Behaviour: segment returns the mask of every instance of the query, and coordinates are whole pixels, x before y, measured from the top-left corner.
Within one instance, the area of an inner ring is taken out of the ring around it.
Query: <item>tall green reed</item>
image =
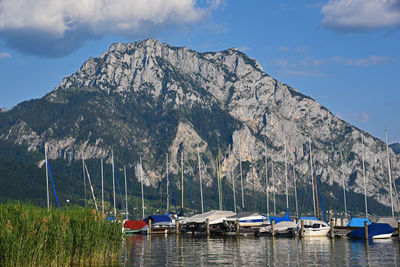
[[[121,224],[115,223],[105,222],[102,214],[93,210],[81,208],[76,208],[56,210],[52,210],[49,212],[45,209],[26,204],[17,204],[7,203],[5,204],[0,204],[0,266],[43,266],[58,265],[60,266],[94,264],[117,259],[121,252],[122,240]]]

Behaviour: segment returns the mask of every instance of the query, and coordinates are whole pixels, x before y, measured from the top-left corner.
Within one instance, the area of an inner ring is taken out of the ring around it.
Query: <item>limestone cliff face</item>
[[[97,58],[89,58],[76,73],[63,79],[60,86],[40,100],[52,109],[65,109],[38,125],[21,116],[0,133],[0,138],[10,140],[19,144],[28,144],[29,149],[40,149],[44,142],[49,142],[50,158],[80,159],[82,153],[85,158],[106,158],[110,160],[111,148],[115,148],[117,159],[126,164],[138,164],[140,155],[143,160],[143,168],[148,185],[155,185],[165,175],[165,154],[169,154],[171,171],[177,175],[180,170],[180,152],[185,153],[186,170],[196,181],[198,176],[198,150],[200,154],[204,183],[209,186],[216,180],[217,157],[220,150],[223,176],[232,184],[231,168],[233,165],[235,181],[239,179],[239,159],[248,164],[243,173],[246,188],[254,184],[259,192],[264,190],[265,172],[264,157],[267,156],[269,177],[271,178],[271,163],[274,163],[276,189],[269,183],[268,190],[283,193],[285,188],[284,161],[285,157],[284,144],[286,143],[286,155],[288,167],[289,191],[293,186],[292,166],[296,155],[295,172],[299,184],[310,184],[310,170],[309,139],[315,156],[316,172],[321,182],[334,186],[342,186],[344,180],[351,191],[363,193],[362,152],[364,148],[368,195],[388,206],[388,173],[385,144],[380,140],[336,117],[328,110],[309,97],[267,75],[256,61],[234,48],[219,52],[199,53],[184,47],[175,47],[150,39],[141,42],[111,45],[110,49]],[[400,174],[400,156],[390,151],[393,178],[398,178]],[[342,196],[331,196],[337,200]]]

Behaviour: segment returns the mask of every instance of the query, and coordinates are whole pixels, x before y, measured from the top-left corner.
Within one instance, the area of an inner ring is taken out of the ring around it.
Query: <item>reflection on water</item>
[[[191,266],[228,265],[239,266],[243,265],[260,266],[301,266],[308,265],[321,266],[332,265],[355,266],[400,265],[399,247],[400,243],[397,239],[370,242],[341,239],[332,240],[326,237],[297,239],[264,237],[257,238],[253,237],[194,237],[189,235],[183,236],[170,235],[166,236],[150,236],[135,235],[127,238],[126,243],[126,253],[124,259],[124,265],[147,266]]]

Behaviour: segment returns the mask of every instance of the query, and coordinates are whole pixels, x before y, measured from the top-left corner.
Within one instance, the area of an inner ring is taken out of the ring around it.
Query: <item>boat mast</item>
[[[145,218],[144,207],[144,197],[143,182],[143,169],[142,160],[140,156],[140,161],[141,171],[140,175],[141,181],[141,189],[142,205],[142,218]]]
[[[83,178],[84,185],[84,189],[85,203],[85,207],[87,207],[87,196],[86,183],[85,168],[85,164],[83,155],[83,151],[81,152],[82,162]]]
[[[216,158],[216,162],[217,166],[216,170],[217,180],[217,184],[218,198],[218,202],[219,200],[218,205],[218,206],[221,211],[220,205],[221,207],[220,192],[219,194],[220,190],[219,177],[218,171],[219,169],[219,165],[218,158]]]
[[[285,166],[284,164],[285,168],[285,180],[286,186],[285,184],[286,189],[285,187],[286,193],[286,202],[287,210],[289,209],[289,205],[288,192],[288,180],[287,167],[287,163],[286,146],[286,136],[284,132],[284,154]]]
[[[364,142],[364,138],[362,135],[362,145],[363,149],[362,154],[362,163],[363,173],[364,185],[364,189],[365,207],[365,215],[367,219],[368,217],[367,198],[367,192],[366,181],[365,164],[365,151]]]
[[[345,217],[347,217],[347,211],[346,196],[345,181],[343,178],[343,186],[344,200]]]
[[[125,188],[125,200],[126,204],[125,206],[126,210],[125,212],[126,216],[126,220],[128,220],[128,204],[127,189],[127,185],[126,172],[126,168],[124,165],[124,172]]]
[[[388,144],[387,131],[385,130],[386,147],[387,149],[387,158],[388,166],[389,180],[390,196],[391,204],[392,216],[394,219],[394,209],[393,204],[392,187],[391,169],[390,163],[389,152]]]
[[[254,211],[256,211],[256,206],[255,191],[255,175],[253,174],[254,170],[254,168],[252,165],[251,172],[251,180],[253,184],[253,193],[252,191],[253,195]]]
[[[317,213],[317,218],[320,219],[319,213],[319,209],[318,194],[318,190],[317,185],[316,176],[315,174],[314,181],[314,186],[315,194],[317,198],[316,197]],[[313,157],[314,169],[315,167],[315,156],[313,153]]]
[[[116,220],[116,205],[115,188],[115,171],[114,160],[113,149],[112,151],[112,172],[113,176],[112,174],[113,180],[113,200],[114,216],[114,220]]]
[[[314,184],[313,172],[312,155],[311,140],[309,137],[309,154],[310,168],[311,182],[312,192],[313,202],[313,206],[314,216],[316,216],[316,210],[315,201]]]
[[[239,141],[239,155],[240,171],[241,185],[241,189],[242,205],[242,211],[246,210],[245,209],[244,196],[244,189],[243,180],[242,167],[241,150],[241,138]]]
[[[169,185],[169,174],[168,157],[168,153],[166,153],[166,181],[167,179],[166,184],[166,190],[167,198],[166,202],[167,206],[167,211],[169,214],[169,187],[168,189]]]
[[[183,176],[183,151],[181,151],[181,210],[183,210],[184,206],[184,193]]]
[[[274,168],[274,164],[272,160],[271,165],[272,165],[271,168],[272,183],[273,191],[273,203],[274,211],[274,215],[276,215],[276,209],[275,188],[275,183]]]
[[[295,198],[296,212],[297,220],[299,217],[298,207],[297,190],[296,181],[297,181],[295,173],[295,167],[296,159],[296,155],[295,153],[295,158],[293,164],[293,174],[294,184]]]
[[[218,179],[219,185],[219,201],[220,199],[219,206],[220,210],[222,210],[222,187],[221,168],[220,151],[218,151],[218,163],[219,177],[219,181]]]
[[[204,209],[203,196],[202,185],[201,168],[201,164],[199,152],[199,146],[197,146],[198,158],[199,177],[200,190],[201,200],[201,212],[204,213]]]
[[[267,217],[269,217],[269,200],[268,183],[268,167],[267,154],[266,145],[264,142],[265,158],[265,186],[267,202]]]
[[[231,155],[231,176],[233,189],[233,193],[234,207],[234,212],[237,213],[236,202],[236,198],[235,185],[235,181],[233,167],[233,153]],[[232,150],[230,151],[234,152]]]
[[[102,194],[102,212],[104,216],[104,181],[103,166],[103,159],[101,159],[101,178]]]
[[[47,205],[48,211],[50,210],[49,199],[49,189],[48,172],[48,167],[47,150],[47,143],[45,143],[44,147],[45,153],[45,157],[46,173],[46,179],[47,195]]]

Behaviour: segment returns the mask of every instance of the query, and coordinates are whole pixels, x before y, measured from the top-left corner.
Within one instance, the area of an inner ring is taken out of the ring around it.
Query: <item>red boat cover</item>
[[[145,221],[143,220],[129,220],[125,221],[124,227],[130,229],[136,230],[140,230],[141,229],[147,225]]]

